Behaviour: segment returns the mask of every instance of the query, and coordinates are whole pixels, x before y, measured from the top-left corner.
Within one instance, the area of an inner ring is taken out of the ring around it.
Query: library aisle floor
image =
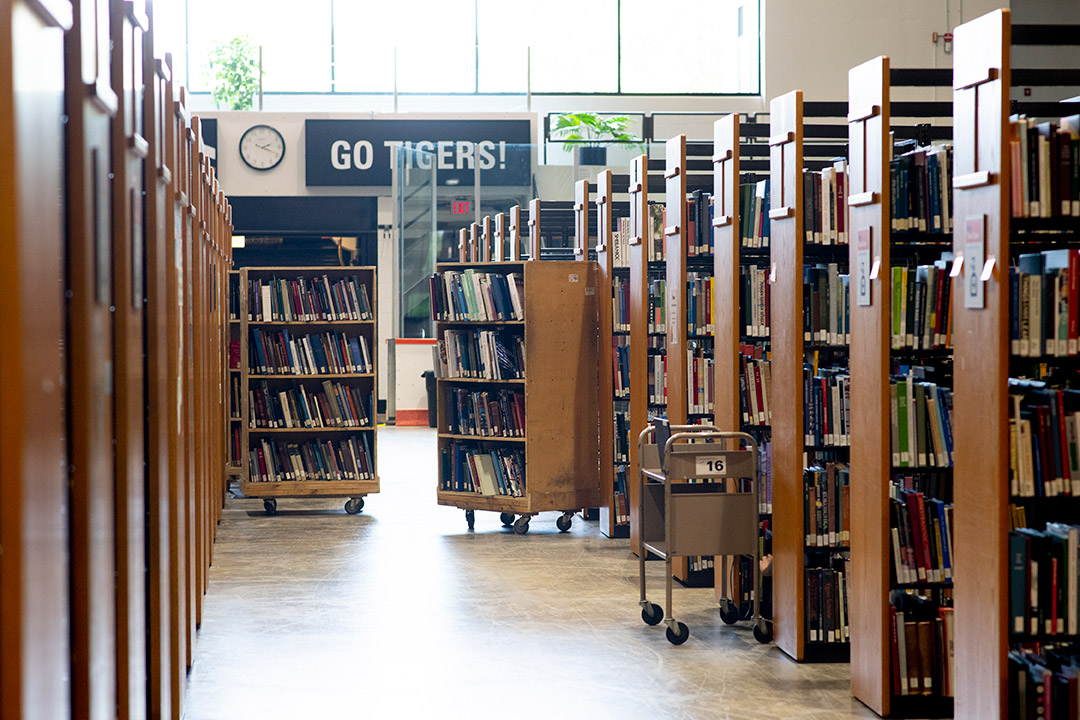
[[[230,499],[220,525],[188,694],[187,720],[327,720],[363,718],[688,718],[844,720],[876,717],[850,696],[847,665],[797,665],[774,647],[755,643],[749,624],[723,626],[708,589],[675,589],[675,614],[691,627],[691,639],[681,647],[670,646],[661,627],[650,628],[640,620],[637,583],[638,565],[625,540],[605,540],[592,523],[576,518],[568,535],[556,531],[556,512],[535,517],[525,537],[502,528],[497,514],[477,512],[476,532],[468,532],[463,511],[434,504],[435,436],[428,428],[379,428],[379,456],[383,493],[369,497],[362,515],[346,516],[340,500],[280,500],[277,517],[267,517],[259,499]],[[662,602],[662,563],[649,563],[652,599]]]

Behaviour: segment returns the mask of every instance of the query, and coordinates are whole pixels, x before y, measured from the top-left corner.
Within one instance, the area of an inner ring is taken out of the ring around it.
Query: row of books
[[[850,630],[848,606],[848,574],[846,570],[847,561],[837,560],[838,568],[828,567],[824,568],[810,567],[805,569],[804,605],[806,614],[807,640],[811,643],[848,643],[850,639]]]
[[[666,405],[667,399],[666,373],[667,359],[666,353],[647,356],[647,393],[648,403],[654,405]]]
[[[845,345],[850,343],[850,302],[849,275],[840,272],[838,263],[805,265],[803,276],[803,310],[804,342],[836,345]]]
[[[525,490],[525,459],[523,450],[502,448],[486,450],[474,444],[452,443],[443,447],[441,451],[442,473],[442,491],[469,492],[489,496],[523,497]]]
[[[449,433],[490,437],[524,437],[525,421],[525,395],[521,390],[471,391],[466,389],[450,388],[447,410],[448,429]]]
[[[846,161],[838,160],[835,164],[820,171],[803,170],[803,198],[804,230],[806,243],[814,245],[846,245],[848,241],[847,233],[848,225],[846,204],[847,190],[847,182]]]
[[[715,392],[715,375],[714,362],[711,349],[705,349],[701,347],[688,347],[687,352],[687,413],[692,414],[710,414],[714,412]]]
[[[894,471],[891,478],[890,489],[890,497],[895,500],[900,499],[900,491],[920,492],[927,496],[938,498],[950,505],[953,500],[953,481],[952,474],[948,472],[933,471],[927,472],[916,472]]]
[[[688,272],[687,277],[686,305],[687,331],[689,335],[701,335],[714,333],[713,313],[714,279],[711,274]]]
[[[614,411],[614,463],[617,465],[629,463],[630,444],[631,440],[629,408],[623,403],[623,407],[617,406]]]
[[[850,539],[850,471],[847,463],[825,462],[805,469],[803,474],[804,482],[804,517],[805,545],[811,547],[846,546]]]
[[[823,447],[845,447],[850,445],[850,376],[843,369],[820,369],[815,375],[812,365],[805,365],[803,383],[804,399],[804,442],[806,446]]]
[[[248,278],[248,294],[249,300],[248,321],[279,322],[346,321],[372,320],[373,316],[367,288],[355,275],[331,281],[324,275],[320,277],[300,277],[289,279],[275,277],[270,279]]]
[[[364,393],[357,387],[327,380],[322,382],[321,389],[311,389],[302,384],[282,389],[271,388],[264,380],[249,390],[249,428],[281,428],[370,427],[374,400],[372,393]]]
[[[769,402],[771,383],[771,370],[767,352],[763,352],[759,346],[741,346],[740,351],[740,388],[742,419],[743,425],[771,425],[771,414]]]
[[[230,434],[231,439],[230,448],[230,464],[235,467],[239,467],[242,456],[242,437],[241,428],[237,425],[233,425]]]
[[[460,330],[444,329],[442,338],[438,339],[438,353],[440,366],[439,377],[450,378],[470,378],[494,380],[520,379],[524,377],[525,359],[524,341],[519,328],[519,332],[486,330]]]
[[[952,390],[931,382],[917,381],[909,375],[890,382],[890,404],[892,463],[894,467],[953,467],[952,411],[953,403]]]
[[[1009,720],[1080,720],[1080,654],[1075,647],[1045,647],[1039,652],[1020,649],[1010,651],[1008,659],[1009,707]]]
[[[749,249],[768,249],[770,245],[770,223],[768,216],[770,197],[770,183],[767,178],[753,183],[743,183],[739,185],[740,218],[740,229],[741,247]]]
[[[249,482],[313,481],[349,481],[370,480],[375,478],[369,438],[367,432],[359,435],[343,439],[288,442],[273,438],[263,438],[254,443],[249,450]]]
[[[896,350],[921,350],[947,348],[951,347],[952,309],[951,295],[952,283],[948,276],[947,259],[942,259],[931,265],[920,265],[916,267],[896,266],[891,269],[891,349]]]
[[[239,320],[241,312],[239,274],[232,270],[229,275],[228,284],[229,290],[228,299],[229,320]]]
[[[709,256],[713,255],[713,199],[711,193],[696,189],[687,200],[686,209],[687,227],[686,246],[686,253],[688,257]]]
[[[612,279],[612,328],[614,332],[630,332],[630,285],[629,278],[617,276]]]
[[[627,481],[627,465],[618,465],[615,467],[614,486],[614,493],[615,523],[618,525],[624,525],[629,524],[630,520]]]
[[[1010,268],[1010,349],[1013,354],[1025,357],[1056,356],[1076,356],[1080,342],[1080,250],[1061,249],[1039,253],[1027,253],[1019,255],[1017,265]]]
[[[240,370],[241,368],[241,340],[230,340],[229,345],[229,369]]]
[[[713,570],[714,566],[714,560],[713,556],[688,556],[687,561],[688,572],[705,572]]]
[[[1016,635],[1077,636],[1080,631],[1080,598],[1077,593],[1080,577],[1080,526],[1060,523],[1046,523],[1044,529],[1020,528],[1009,534],[1009,595],[1010,633]]]
[[[923,582],[938,583],[950,582],[953,576],[952,563],[952,532],[953,506],[921,492],[904,490],[894,486],[891,490],[890,513],[890,526],[894,576],[897,583],[912,584]]]
[[[523,279],[520,273],[483,272],[469,268],[463,271],[446,271],[429,275],[432,321],[463,321],[486,322],[524,320],[524,309],[522,300],[524,293]]]
[[[1015,497],[1039,497],[1080,496],[1080,410],[1080,390],[1032,387],[1023,393],[1010,394],[1010,492]]]
[[[1013,217],[1080,217],[1080,114],[1063,118],[1058,122],[1041,122],[1025,116],[1014,116],[1010,118],[1009,160],[1011,168],[1011,204]]]
[[[371,373],[373,367],[366,336],[362,334],[350,335],[344,332],[332,331],[302,335],[293,335],[287,329],[271,330],[252,327],[249,333],[249,374],[298,375]]]
[[[921,148],[916,147],[914,139],[894,144],[889,170],[891,201],[891,230],[895,232],[919,232],[936,234],[953,232],[952,191],[952,146],[947,144]]]
[[[235,419],[239,419],[241,415],[243,404],[243,400],[242,385],[240,376],[234,374],[230,374],[230,418]]]
[[[772,480],[773,476],[772,469],[772,447],[771,440],[764,438],[758,438],[759,497],[759,513],[763,515],[772,514],[772,495],[773,485]]]
[[[891,645],[892,691],[895,696],[927,696],[952,697],[955,685],[954,654],[954,615],[952,607],[939,605],[925,597],[894,591],[894,598],[889,607]]]
[[[666,280],[662,278],[649,279],[647,290],[648,299],[646,309],[646,314],[649,333],[666,333],[667,325]]]
[[[645,223],[648,237],[642,240],[645,244],[647,262],[656,262],[665,261],[667,256],[667,250],[664,233],[666,214],[666,206],[661,203],[649,202],[647,206],[648,216]]]
[[[768,280],[769,276],[769,267],[751,264],[740,266],[740,324],[748,337],[769,338],[771,322],[771,285]]]
[[[612,341],[613,377],[614,383],[613,394],[615,398],[628,398],[630,393],[630,359],[629,336],[613,336]]]
[[[617,268],[630,268],[630,217],[613,217],[612,224],[611,246],[609,250],[612,257],[612,267]]]

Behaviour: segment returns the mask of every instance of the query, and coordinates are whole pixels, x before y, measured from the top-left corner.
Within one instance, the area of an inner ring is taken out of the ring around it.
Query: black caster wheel
[[[358,514],[363,508],[365,504],[364,498],[360,497],[349,499],[345,504],[344,509],[349,514]]]
[[[732,625],[738,622],[740,618],[740,614],[738,608],[729,600],[723,600],[719,607],[719,612],[721,620],[728,625]]]
[[[276,499],[270,498],[272,499],[264,499],[264,509],[268,515],[277,515],[277,504]]]
[[[470,509],[465,511],[466,520],[469,530],[474,530],[475,520],[475,511]]]
[[[529,523],[530,519],[529,516],[521,516],[514,522],[513,527],[514,532],[519,535],[525,535],[529,530]]]
[[[572,525],[572,516],[564,514],[558,518],[556,524],[559,531],[564,533],[569,531]]]
[[[760,623],[756,623],[753,628],[753,636],[760,644],[767,644],[771,642],[773,637],[772,626],[770,622],[762,620]]]
[[[661,607],[654,603],[647,603],[642,609],[641,614],[643,621],[650,626],[658,625],[663,619],[663,611]]]
[[[515,520],[515,516],[513,513],[503,512],[500,515],[500,519],[503,526],[508,527],[513,526]]]
[[[689,637],[689,630],[687,626],[680,622],[676,622],[674,630],[672,627],[668,627],[666,631],[666,636],[669,642],[675,645],[680,645],[686,642]]]

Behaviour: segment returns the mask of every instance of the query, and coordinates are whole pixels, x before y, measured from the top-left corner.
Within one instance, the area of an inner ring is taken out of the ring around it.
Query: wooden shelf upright
[[[1010,11],[1004,8],[955,28],[954,75],[954,213],[956,220],[954,253],[963,257],[964,286],[973,269],[982,277],[982,263],[971,256],[974,248],[996,263],[987,279],[974,281],[982,286],[982,307],[965,307],[966,292],[954,293],[954,386],[955,515],[957,519],[954,530],[956,634],[955,655],[956,677],[955,710],[958,720],[988,720],[1008,717],[1008,648],[1009,424],[1008,403],[1009,351],[1010,165],[1002,160],[1009,157],[1010,71]]]
[[[630,511],[630,528],[631,550],[640,555],[641,539],[637,520],[639,497],[637,491],[640,462],[637,449],[637,437],[648,423],[648,396],[646,390],[648,383],[648,260],[649,222],[648,199],[648,156],[643,154],[633,159],[630,164],[628,193],[630,197],[630,237],[629,241],[630,261],[630,379],[632,388],[638,388],[637,392],[631,392],[630,405],[630,461],[628,471],[628,496]]]
[[[803,265],[804,221],[802,188],[803,146],[803,100],[801,91],[797,90],[773,99],[770,104],[771,209],[768,214],[771,224],[771,338],[772,396],[786,401],[772,405],[773,437],[773,586],[774,635],[778,646],[797,661],[807,659],[804,605],[803,443]]]

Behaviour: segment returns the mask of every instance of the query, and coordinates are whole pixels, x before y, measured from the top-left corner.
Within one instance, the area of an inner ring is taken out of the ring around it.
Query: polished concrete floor
[[[435,435],[427,428],[382,428],[379,435],[379,466],[383,492],[369,497],[362,515],[345,515],[341,500],[281,500],[277,517],[266,516],[258,499],[231,499],[220,524],[187,700],[188,720],[326,720],[343,718],[690,718],[843,720],[876,717],[850,696],[848,665],[798,665],[773,646],[758,645],[748,625],[726,626],[719,620],[710,590],[676,589],[674,613],[691,627],[690,641],[678,648],[667,643],[662,627],[648,627],[641,621],[637,601],[638,564],[625,541],[604,539],[594,523],[576,519],[569,534],[558,533],[555,512],[537,516],[524,537],[503,529],[495,513],[477,513],[475,531],[468,532],[463,511],[435,505]],[[650,597],[662,602],[662,564],[649,563]]]

